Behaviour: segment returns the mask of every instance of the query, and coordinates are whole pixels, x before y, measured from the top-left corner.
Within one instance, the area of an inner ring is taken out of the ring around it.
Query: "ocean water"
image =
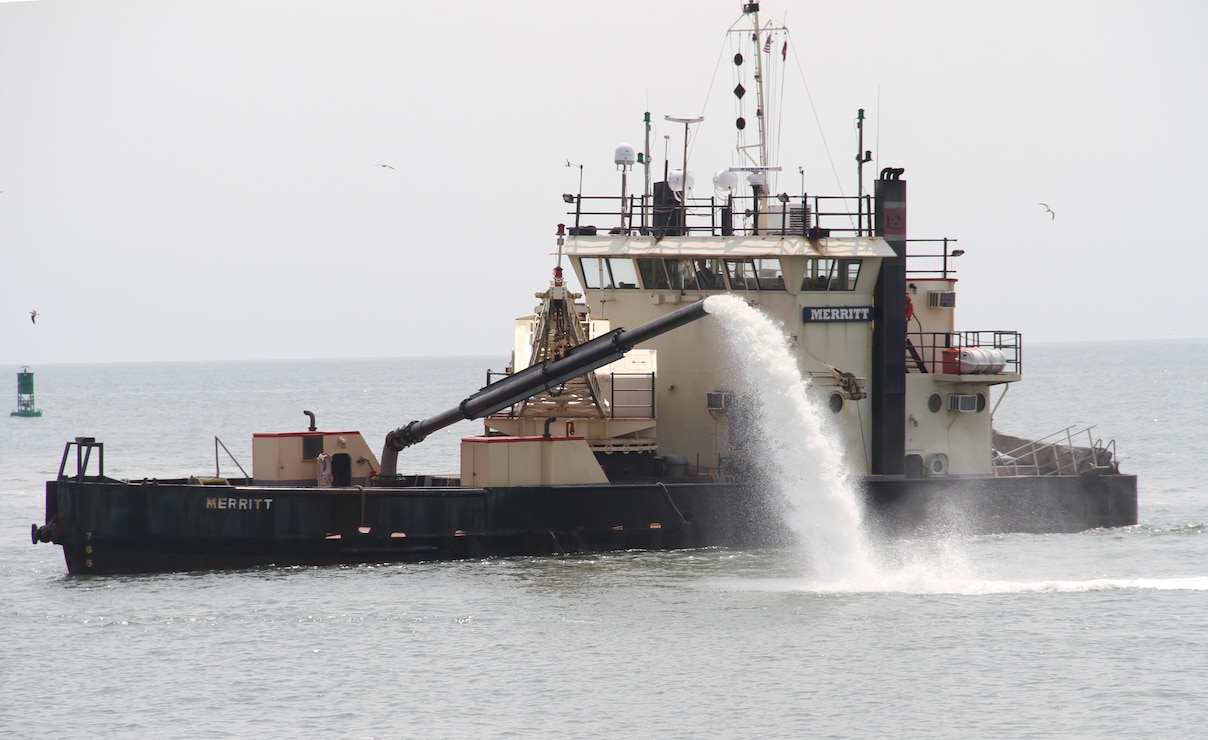
[[[1032,437],[1093,424],[1094,437],[1114,441],[1124,470],[1140,475],[1140,525],[1068,535],[1014,535],[870,544],[880,577],[817,579],[802,552],[716,550],[119,577],[68,577],[58,548],[29,544],[29,524],[43,521],[42,484],[56,473],[66,440],[87,434],[105,443],[106,471],[115,476],[207,474],[215,470],[215,435],[247,467],[253,432],[305,427],[311,409],[323,428],[361,429],[371,441],[408,421],[445,410],[485,383],[486,368],[503,369],[503,357],[34,367],[42,419],[0,418],[0,736],[23,737],[871,737],[1186,737],[1202,735],[1208,720],[1208,488],[1198,466],[1208,451],[1208,340],[1024,345],[1024,381],[1009,390],[995,414],[999,429]],[[401,472],[454,472],[459,437],[480,427],[465,421],[402,453]],[[236,470],[223,452],[219,472]]]

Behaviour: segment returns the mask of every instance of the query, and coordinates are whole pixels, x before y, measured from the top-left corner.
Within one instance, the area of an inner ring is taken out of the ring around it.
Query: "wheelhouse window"
[[[786,288],[779,260],[775,258],[759,258],[740,260],[725,260],[725,269],[732,290],[762,290],[767,291],[778,290],[782,291]]]
[[[862,261],[854,259],[810,258],[807,263],[801,289],[803,291],[851,291],[855,290]]]
[[[643,286],[647,290],[670,289],[670,284],[664,264],[662,259],[638,259],[637,263]]]
[[[691,259],[664,259],[672,290],[699,290],[695,268]]]
[[[689,290],[725,290],[721,261],[713,258],[687,258],[685,259],[637,259],[638,269],[641,275],[643,287],[652,290],[662,289]]]
[[[638,278],[633,259],[613,257],[608,258],[584,257],[581,262],[585,288],[592,289],[610,288],[629,289],[638,289]]]
[[[720,260],[708,258],[693,259],[695,278],[701,290],[725,290],[725,283],[723,277],[723,268]]]

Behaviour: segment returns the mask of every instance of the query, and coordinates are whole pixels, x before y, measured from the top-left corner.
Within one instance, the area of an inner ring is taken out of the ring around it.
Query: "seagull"
[[[1055,214],[1049,206],[1045,203],[1039,203],[1039,205],[1042,205],[1051,216],[1051,220],[1055,219]]]
[[[378,164],[374,166],[376,166],[390,169],[394,170],[396,169],[393,165],[382,163],[384,164]]]
[[[36,324],[36,317],[39,313],[35,310],[31,310],[30,314],[31,322],[32,323]]]

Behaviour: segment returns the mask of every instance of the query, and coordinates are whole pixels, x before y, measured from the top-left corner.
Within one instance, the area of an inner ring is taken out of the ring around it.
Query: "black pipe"
[[[397,452],[421,441],[430,434],[460,421],[481,418],[617,360],[636,345],[703,317],[707,314],[703,301],[698,301],[632,329],[621,328],[569,349],[562,357],[531,366],[489,385],[464,400],[456,407],[424,420],[411,422],[387,434],[381,462],[383,475],[396,475]]]

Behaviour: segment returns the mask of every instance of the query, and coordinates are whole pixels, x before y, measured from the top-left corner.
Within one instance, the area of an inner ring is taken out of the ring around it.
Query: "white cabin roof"
[[[652,237],[618,235],[570,236],[561,250],[562,254],[569,256],[601,256],[668,257],[686,256],[744,258],[750,257],[791,256],[850,258],[882,258],[896,256],[893,250],[881,237],[844,237],[809,239],[803,237],[776,234],[765,236],[704,237],[667,237],[657,240]]]

